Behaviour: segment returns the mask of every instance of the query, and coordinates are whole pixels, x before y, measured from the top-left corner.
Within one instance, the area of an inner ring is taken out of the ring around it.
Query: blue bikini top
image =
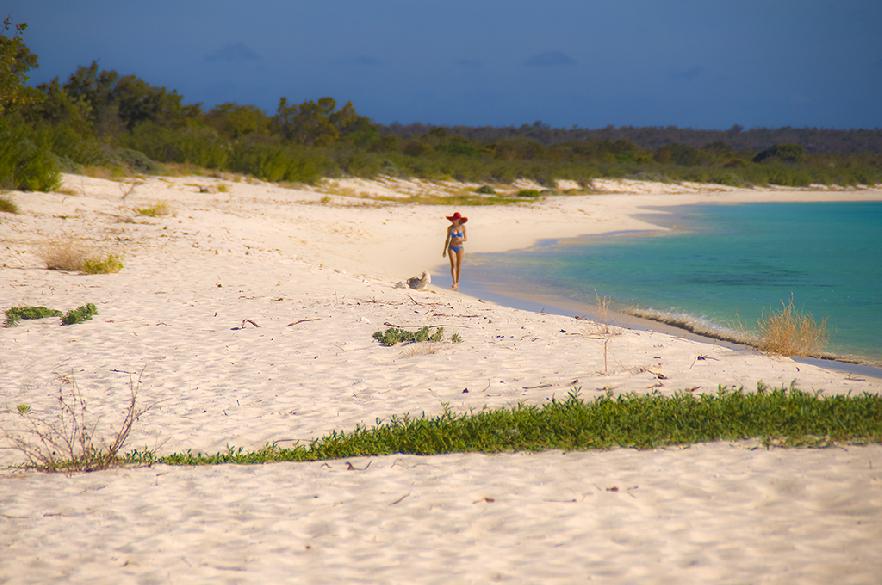
[[[457,232],[451,232],[451,238],[460,239],[462,239],[464,235],[462,232]]]

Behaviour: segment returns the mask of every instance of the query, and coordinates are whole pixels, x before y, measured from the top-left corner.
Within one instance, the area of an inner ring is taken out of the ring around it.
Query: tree
[[[121,132],[123,128],[130,131],[138,124],[149,121],[164,126],[183,126],[188,118],[199,117],[200,109],[198,105],[184,105],[180,94],[173,90],[151,85],[134,75],[121,76],[114,70],[101,70],[95,61],[88,66],[80,67],[72,74],[64,85],[64,89],[75,99],[85,100],[89,104],[93,123],[99,134],[112,135]]]
[[[796,163],[801,161],[804,155],[804,151],[803,147],[797,144],[777,144],[760,152],[753,158],[753,162],[759,163],[772,161],[776,160],[788,163]]]
[[[217,130],[228,137],[235,139],[251,135],[268,135],[271,120],[260,108],[250,105],[240,105],[232,103],[224,103],[216,106],[206,114],[206,121]]]
[[[28,72],[37,66],[38,58],[24,43],[23,34],[27,29],[27,23],[18,23],[13,26],[11,18],[7,16],[3,21],[3,29],[0,35],[0,114],[11,112],[36,101],[37,93],[24,85],[28,80]]]
[[[48,83],[39,85],[38,89],[43,96],[39,103],[32,107],[29,113],[34,122],[43,121],[55,126],[60,125],[67,126],[81,134],[92,134],[91,113],[91,106],[84,98],[75,98],[66,91],[57,78]]]
[[[370,143],[378,138],[376,127],[366,118],[359,115],[350,101],[337,110],[335,99],[326,96],[315,101],[306,101],[300,104],[289,105],[287,99],[282,97],[279,101],[277,112],[273,119],[273,128],[287,140],[307,146],[330,146],[338,142],[342,137],[351,136],[356,143]]]

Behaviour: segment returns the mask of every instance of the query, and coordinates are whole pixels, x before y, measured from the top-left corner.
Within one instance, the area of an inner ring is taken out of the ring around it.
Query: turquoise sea
[[[723,328],[754,327],[758,317],[778,308],[793,295],[797,306],[819,319],[827,318],[830,338],[829,351],[882,360],[882,203],[850,202],[682,206],[674,209],[672,215],[657,216],[653,221],[675,228],[671,231],[593,236],[557,242],[544,242],[530,250],[507,253],[472,255],[463,276],[463,291],[470,292],[473,287],[494,287],[510,298],[542,291],[546,300],[550,294],[569,304],[595,305],[597,295],[611,297],[614,307],[638,307],[675,315],[685,315],[706,326]]]

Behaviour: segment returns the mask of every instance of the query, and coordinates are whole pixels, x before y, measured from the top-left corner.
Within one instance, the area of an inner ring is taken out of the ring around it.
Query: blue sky
[[[226,101],[252,103],[272,111],[281,95],[297,101],[328,95],[355,103],[358,110],[382,122],[417,122],[477,125],[508,125],[541,120],[554,126],[663,125],[725,129],[735,123],[750,126],[882,127],[882,0],[442,0],[241,1],[221,0],[5,0],[0,11],[28,24],[27,41],[40,57],[40,67],[31,78],[36,82],[67,76],[77,66],[97,60],[101,65],[179,90],[188,101],[212,105]]]

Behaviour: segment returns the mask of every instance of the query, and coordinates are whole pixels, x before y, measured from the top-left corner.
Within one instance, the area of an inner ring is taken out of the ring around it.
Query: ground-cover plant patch
[[[230,463],[245,464],[284,461],[316,461],[348,457],[399,454],[435,455],[444,453],[534,451],[552,449],[575,450],[621,447],[646,449],[681,444],[758,439],[768,446],[820,446],[844,442],[857,443],[882,442],[882,396],[870,394],[826,396],[793,388],[769,389],[761,385],[755,393],[723,388],[717,393],[697,395],[683,392],[668,396],[654,394],[605,395],[593,400],[581,400],[578,390],[572,390],[567,398],[537,406],[520,404],[510,408],[457,414],[447,410],[439,416],[395,416],[372,427],[358,426],[352,431],[337,431],[306,444],[284,449],[272,444],[253,452],[231,447],[226,451],[208,455],[189,450],[158,457],[148,451],[131,452],[127,457],[129,463],[163,463],[173,465],[193,465]]]
[[[5,327],[11,327],[16,325],[22,320],[34,320],[52,317],[57,317],[62,315],[61,311],[41,306],[16,306],[10,308],[5,311]]]
[[[96,306],[92,303],[88,303],[69,311],[62,316],[62,325],[72,325],[81,323],[87,320],[91,320],[93,316],[98,313]]]
[[[431,327],[425,326],[415,331],[410,331],[397,327],[391,327],[383,331],[378,331],[373,333],[373,338],[377,340],[381,345],[388,346],[392,346],[401,343],[438,342],[443,341],[444,335],[444,327],[438,327],[433,332]]]

